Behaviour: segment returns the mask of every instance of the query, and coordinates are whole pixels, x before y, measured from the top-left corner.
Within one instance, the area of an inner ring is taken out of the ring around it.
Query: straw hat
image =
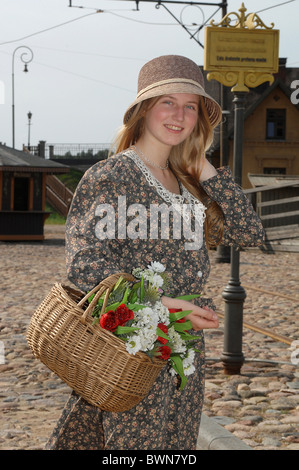
[[[191,60],[185,57],[176,55],[164,55],[156,58],[148,62],[141,68],[138,79],[138,91],[136,99],[128,108],[124,116],[124,124],[128,121],[136,105],[141,102],[147,99],[168,94],[179,93],[197,94],[203,97],[212,127],[214,127],[221,121],[221,109],[218,103],[209,95],[205,92],[203,75],[199,67]]]

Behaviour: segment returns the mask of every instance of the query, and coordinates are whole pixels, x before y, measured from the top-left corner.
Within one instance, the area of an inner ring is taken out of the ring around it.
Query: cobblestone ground
[[[294,349],[299,349],[298,326],[298,273],[299,253],[286,253],[266,254],[258,250],[241,251],[240,278],[246,289],[247,296],[244,307],[244,321],[270,330],[285,336],[294,341],[293,347],[244,327],[243,350],[246,361],[239,375],[225,375],[220,358],[223,346],[223,321],[221,318],[219,329],[206,332],[207,369],[204,414],[217,419],[223,426],[256,450],[299,450],[298,416],[299,388],[298,355]],[[0,242],[1,277],[0,372],[0,450],[37,450],[42,449],[59,416],[70,391],[68,387],[42,364],[33,358],[25,340],[26,330],[33,312],[55,282],[67,282],[65,272],[63,227],[45,226],[46,240],[42,242],[20,242],[16,243]],[[218,311],[223,312],[222,292],[230,277],[230,264],[215,263],[215,252],[211,252],[212,271],[205,294],[214,298]],[[257,287],[267,292],[256,291],[252,287]]]

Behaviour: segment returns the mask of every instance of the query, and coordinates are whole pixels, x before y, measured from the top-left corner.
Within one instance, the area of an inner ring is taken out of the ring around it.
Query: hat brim
[[[183,82],[177,83],[169,83],[161,84],[156,87],[153,87],[143,92],[141,91],[138,95],[134,102],[130,105],[124,115],[123,120],[124,124],[129,120],[137,104],[148,99],[165,95],[180,93],[194,94],[202,96],[204,100],[207,112],[209,117],[210,123],[213,128],[217,126],[221,120],[222,112],[220,105],[209,95],[204,91],[204,89],[194,83]]]

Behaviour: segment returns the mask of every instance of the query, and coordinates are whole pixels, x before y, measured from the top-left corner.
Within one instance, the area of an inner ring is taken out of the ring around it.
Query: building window
[[[276,167],[270,168],[265,167],[264,169],[263,167],[263,173],[266,174],[273,174],[286,175],[286,168],[280,168]]]
[[[266,134],[266,139],[271,140],[285,140],[286,122],[286,109],[267,109],[267,113]]]

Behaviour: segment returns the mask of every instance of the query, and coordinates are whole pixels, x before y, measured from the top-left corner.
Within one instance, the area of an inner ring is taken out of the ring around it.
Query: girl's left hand
[[[185,300],[177,299],[169,298],[171,297],[162,296],[162,302],[166,307],[171,308],[175,308],[184,310],[191,310],[190,314],[186,315],[186,319],[191,321],[194,332],[203,329],[219,328],[219,321],[218,317],[214,311],[208,307],[200,307],[195,305],[191,302]]]

